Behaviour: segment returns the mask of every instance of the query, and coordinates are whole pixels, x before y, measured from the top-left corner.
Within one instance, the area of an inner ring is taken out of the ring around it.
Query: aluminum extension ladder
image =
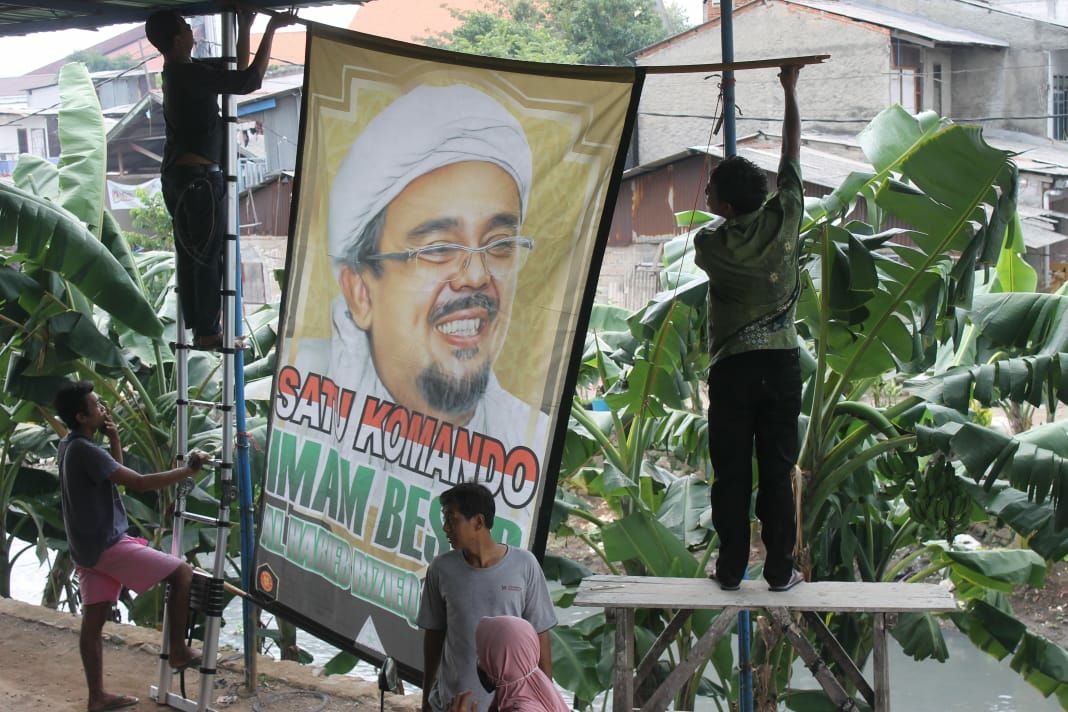
[[[178,467],[184,465],[189,442],[189,416],[191,408],[212,409],[222,414],[221,454],[214,462],[216,491],[220,507],[216,518],[186,511],[186,497],[194,489],[191,477],[179,485],[174,509],[171,554],[183,559],[181,546],[186,521],[215,527],[215,546],[210,575],[195,570],[190,598],[190,621],[198,611],[205,618],[201,659],[198,700],[189,699],[173,690],[177,677],[169,663],[170,603],[165,604],[158,682],[150,687],[150,695],[157,703],[188,712],[207,712],[211,710],[222,620],[226,555],[230,531],[230,506],[237,498],[237,487],[234,479],[235,429],[235,365],[240,359],[235,344],[238,335],[240,302],[235,270],[239,263],[237,180],[237,152],[233,134],[236,121],[236,101],[233,95],[224,95],[222,115],[226,129],[227,160],[225,165],[228,206],[225,239],[222,293],[223,317],[222,373],[221,401],[217,402],[189,399],[188,361],[190,348],[180,305],[178,309],[176,355],[177,412],[175,437]],[[236,37],[233,13],[224,13],[222,20],[223,36],[223,53],[234,68]]]

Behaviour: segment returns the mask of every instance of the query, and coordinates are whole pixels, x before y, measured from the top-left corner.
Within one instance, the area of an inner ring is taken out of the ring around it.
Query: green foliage
[[[544,12],[532,0],[500,0],[494,10],[450,11],[462,24],[454,30],[425,39],[428,45],[465,53],[504,58],[567,64],[579,63],[580,57],[559,34],[553,31]]]
[[[161,191],[151,195],[139,187],[135,193],[142,203],[142,207],[131,208],[129,212],[134,231],[126,234],[127,241],[141,250],[153,250],[174,251],[172,222]]]
[[[472,54],[533,61],[572,64],[631,65],[630,53],[684,30],[687,25],[682,10],[676,5],[669,5],[661,17],[653,0],[552,0],[542,4],[531,0],[496,0],[488,9],[472,11],[451,11],[461,23],[457,29],[424,39],[429,45]]]
[[[0,367],[5,375],[5,389],[0,401],[0,556],[0,596],[9,594],[10,564],[27,551],[58,550],[52,574],[53,592],[46,592],[45,604],[59,605],[62,590],[70,590],[71,567],[67,556],[54,463],[56,442],[66,429],[51,413],[50,403],[56,388],[67,379],[88,379],[107,404],[120,432],[126,465],[145,473],[171,469],[175,456],[176,384],[175,357],[166,341],[174,339],[177,304],[173,288],[174,256],[169,252],[132,253],[113,217],[103,208],[104,142],[99,106],[84,67],[67,65],[61,73],[60,131],[64,149],[58,167],[32,157],[22,157],[14,173],[15,186],[0,184],[0,243],[11,248],[0,252]],[[122,494],[133,527],[157,547],[170,550],[170,510],[175,494],[167,490],[148,494]],[[277,309],[265,308],[248,321],[252,344],[246,376],[272,373]],[[195,352],[188,363],[190,398],[217,401],[221,384],[220,361],[216,355]],[[219,509],[215,474],[205,472],[187,500],[188,510],[213,517]],[[191,447],[217,448],[222,429],[209,413],[191,415]],[[162,605],[158,592],[128,602],[132,619],[143,625],[158,625]],[[178,549],[191,558],[214,548],[200,525],[187,523]],[[259,448],[252,448],[253,467],[262,466],[265,421],[263,405],[251,404],[248,431]],[[231,536],[228,557],[236,556],[239,541]]]
[[[1063,399],[1064,297],[1008,291],[1033,288],[1032,276],[1021,263],[1016,201],[1017,171],[1008,154],[986,145],[979,130],[893,107],[879,115],[858,137],[874,169],[853,174],[829,196],[808,200],[802,230],[802,290],[797,311],[805,385],[801,422],[803,564],[812,580],[920,581],[948,577],[965,609],[952,618],[975,641],[992,641],[1020,661],[1015,668],[1047,695],[1061,695],[1068,678],[1046,641],[1005,634],[1015,620],[1004,595],[1018,585],[1041,585],[1046,560],[1065,556],[1068,437],[1057,423],[1009,436],[992,429],[971,407],[1020,402],[1051,407]],[[704,352],[707,279],[693,263],[692,232],[664,245],[663,292],[632,316],[607,308],[594,309],[565,448],[553,526],[560,536],[580,536],[613,571],[636,575],[701,576],[718,542],[708,523],[707,484],[713,477],[705,452],[708,434],[699,384],[708,363]],[[790,658],[781,642],[755,637],[754,664],[766,667],[764,699],[788,698],[791,708],[817,709],[821,703],[787,690]],[[954,539],[971,521],[995,515],[1025,537],[1030,549],[964,551]],[[894,633],[908,654],[943,660],[948,653],[936,617],[904,617]],[[871,650],[871,627],[849,616],[830,616],[826,622],[854,660],[862,662]],[[729,648],[708,672],[720,675],[719,685],[697,673],[675,707],[686,708],[698,688],[719,696],[731,693]],[[614,521],[593,517],[575,496],[601,497],[614,513]],[[595,650],[607,650],[606,632],[592,625],[576,632]],[[653,636],[666,624],[659,611],[647,611],[637,625]],[[687,628],[672,640],[672,659],[679,660],[695,639]],[[851,214],[862,203],[872,221],[863,224]],[[1004,618],[972,613],[993,604]],[[913,227],[885,229],[888,215]],[[607,413],[590,409],[593,396],[609,406]],[[706,216],[685,214],[682,224],[699,224]],[[894,240],[906,233],[912,245]]]
[[[78,50],[67,57],[65,62],[74,63],[83,63],[90,72],[128,69],[137,65],[137,61],[128,54],[123,54],[112,56],[107,56],[97,51],[87,50]]]
[[[549,15],[569,45],[577,50],[582,64],[619,65],[632,65],[629,54],[682,31],[686,28],[685,19],[678,5],[669,5],[663,17],[658,13],[653,0],[588,0],[584,2],[572,0],[548,0]]]

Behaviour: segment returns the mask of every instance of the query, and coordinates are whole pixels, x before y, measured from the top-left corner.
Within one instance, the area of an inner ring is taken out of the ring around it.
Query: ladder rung
[[[212,401],[190,399],[185,403],[193,407],[210,408],[220,408],[222,404]]]
[[[185,520],[209,525],[219,527],[228,527],[233,526],[231,522],[226,521],[203,515],[196,514],[191,512],[181,512],[179,516]]]

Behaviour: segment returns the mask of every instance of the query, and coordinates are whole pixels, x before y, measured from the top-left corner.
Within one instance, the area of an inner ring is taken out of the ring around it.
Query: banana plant
[[[0,365],[6,378],[0,420],[5,445],[31,431],[46,435],[43,448],[25,452],[6,447],[0,462],[4,518],[1,574],[18,554],[16,538],[37,548],[65,549],[54,473],[42,478],[36,468],[49,459],[66,428],[50,413],[50,401],[57,387],[67,378],[89,379],[110,407],[123,440],[126,463],[141,472],[170,469],[174,457],[175,381],[174,357],[168,342],[173,341],[177,306],[173,285],[173,253],[132,253],[116,221],[104,207],[106,149],[103,121],[93,85],[83,65],[71,64],[61,70],[59,129],[63,152],[57,166],[33,156],[21,156],[10,185],[0,183],[0,245],[10,248],[0,253]],[[132,524],[158,547],[169,548],[169,528],[165,515],[174,500],[170,492],[147,495],[123,494]],[[215,356],[196,352],[188,365],[192,398],[215,399],[220,387],[220,362]],[[245,376],[261,374],[273,356],[275,310],[266,310],[250,324],[254,352]],[[211,446],[220,436],[217,423],[206,413],[192,415],[193,446]],[[192,493],[190,508],[205,514],[217,512],[218,502],[209,494],[210,476]],[[190,526],[180,550],[191,555],[211,548],[196,526]],[[158,623],[158,603],[145,596],[133,611],[136,621]],[[250,428],[262,447],[261,419],[252,418]]]
[[[887,581],[946,576],[955,582],[964,609],[954,620],[975,641],[987,641],[999,634],[988,606],[1012,618],[1004,592],[1014,584],[1041,582],[1047,557],[1059,551],[1057,522],[1048,517],[1026,534],[1045,549],[961,552],[951,537],[970,521],[996,509],[1014,516],[1020,500],[1048,509],[1065,492],[1047,484],[1050,459],[1030,454],[1045,449],[1064,457],[1068,449],[1046,437],[1027,452],[1000,439],[998,449],[971,450],[981,427],[966,408],[963,413],[936,401],[933,384],[883,408],[871,405],[872,388],[922,375],[937,379],[947,368],[970,368],[968,361],[994,347],[986,314],[996,305],[1036,296],[1004,293],[1012,289],[1033,289],[1034,279],[1018,255],[1022,248],[1015,212],[1017,173],[1009,155],[984,143],[980,129],[955,125],[930,114],[913,116],[894,106],[875,119],[859,136],[873,170],[851,174],[830,196],[809,202],[803,227],[803,288],[797,312],[806,385],[800,429],[802,436],[804,562],[816,579]],[[584,372],[618,392],[607,413],[583,410],[574,418],[564,454],[564,490],[609,479],[606,472],[616,455],[605,445],[628,444],[635,430],[627,430],[650,389],[645,376],[656,371],[635,348],[644,333],[658,334],[679,309],[688,310],[694,335],[663,340],[665,344],[697,342],[679,351],[674,364],[699,363],[688,353],[699,350],[708,282],[693,263],[692,231],[664,246],[664,292],[634,317],[648,332],[625,330],[594,335]],[[1064,659],[1029,634],[997,638],[1020,660],[1013,665],[1047,694],[1062,694]],[[757,638],[756,655],[764,700],[804,704],[788,687],[793,654],[781,644]],[[1048,325],[1014,337],[1025,342],[1003,358],[1051,357],[1032,369],[1034,380],[1048,385],[1060,371],[1058,358],[1026,351],[1042,335],[1049,349],[1057,331],[1057,308],[1030,300]],[[943,659],[948,652],[931,616],[903,620],[894,633],[910,655]],[[693,454],[703,449],[701,408],[695,403],[660,414],[658,425],[688,422],[683,437],[641,440],[646,445],[687,444]],[[603,546],[604,556],[629,572],[645,564],[641,552],[660,542],[654,534],[636,529],[628,547]],[[835,617],[829,624],[857,660],[870,652],[871,630],[853,617]],[[933,489],[946,497],[947,507],[911,513],[908,504]],[[701,560],[716,543],[710,535],[692,553]],[[910,225],[911,229],[887,229],[888,215]],[[674,557],[671,549],[659,548],[660,569]],[[996,393],[1012,399],[1022,388],[1006,386]],[[595,472],[576,479],[572,473],[586,464]],[[970,484],[979,471],[990,490]],[[960,406],[962,392],[955,384],[951,398]],[[641,505],[620,503],[618,511],[641,509]],[[677,382],[694,380],[680,367]],[[558,506],[571,514],[565,493]],[[601,422],[604,439],[591,427]],[[1023,513],[1011,521],[1024,527]]]

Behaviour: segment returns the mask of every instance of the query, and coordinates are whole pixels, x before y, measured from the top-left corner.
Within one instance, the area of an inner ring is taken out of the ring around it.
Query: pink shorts
[[[147,546],[147,540],[125,536],[103,552],[96,565],[91,568],[77,567],[83,605],[117,601],[124,586],[140,594],[146,591],[170,575],[182,563],[180,559]]]

